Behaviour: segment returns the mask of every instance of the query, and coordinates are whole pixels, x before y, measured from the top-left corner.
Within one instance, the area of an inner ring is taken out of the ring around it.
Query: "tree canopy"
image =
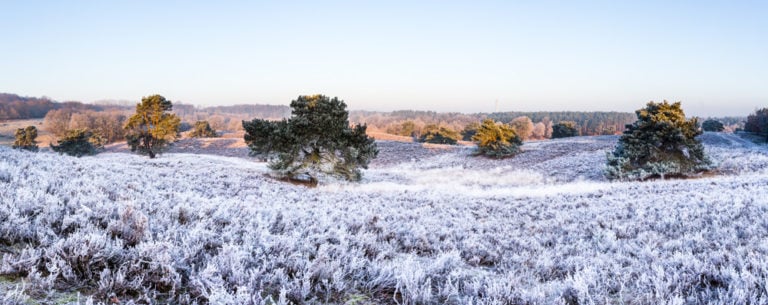
[[[136,105],[136,113],[129,118],[125,128],[127,132],[125,136],[132,151],[153,158],[164,150],[168,144],[177,139],[180,122],[180,120],[175,114],[171,113],[172,109],[172,102],[159,95],[153,95],[142,98],[142,102]]]
[[[687,120],[679,102],[671,104],[665,101],[661,103],[649,102],[646,107],[636,111],[637,121],[627,126],[614,151],[608,154],[606,176],[610,179],[637,179],[641,180],[654,177],[677,176],[686,176],[712,169],[711,161],[705,156],[703,145],[695,138],[702,133],[698,128],[697,118]]]
[[[346,105],[342,100],[321,95],[300,96],[291,102],[292,114],[291,118],[278,121],[272,121],[257,119],[242,122],[245,132],[244,138],[254,155],[269,161],[271,168],[289,179],[315,183],[323,176],[331,176],[351,180],[358,180],[362,177],[359,168],[367,168],[368,163],[379,154],[374,139],[367,137],[365,125],[350,126]]]

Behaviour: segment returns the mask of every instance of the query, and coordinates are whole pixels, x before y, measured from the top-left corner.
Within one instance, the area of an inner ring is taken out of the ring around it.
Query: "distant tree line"
[[[492,119],[496,122],[507,123],[514,127],[517,131],[517,135],[524,140],[533,139],[543,139],[552,137],[552,126],[561,122],[574,122],[578,135],[597,135],[620,134],[626,125],[634,121],[635,117],[632,113],[614,112],[515,112],[466,114],[462,113],[442,113],[431,111],[421,111],[403,110],[390,112],[355,111],[350,112],[350,120],[359,123],[366,123],[371,130],[406,136],[421,137],[426,128],[435,125],[456,131],[462,131],[464,140],[468,140],[472,136],[464,132],[467,127],[473,128],[485,119]]]
[[[79,102],[70,101],[66,102],[57,102],[45,97],[38,98],[36,97],[24,97],[14,94],[4,93],[0,93],[0,120],[30,119],[37,118],[43,118],[50,110],[65,109],[72,111],[82,111],[87,110],[98,111],[111,110],[117,108],[123,108],[118,106],[100,105],[86,104]]]
[[[183,123],[189,124],[189,128],[198,121],[207,121],[212,129],[217,130],[228,130],[233,131],[242,130],[242,121],[256,118],[270,120],[278,120],[289,117],[291,113],[291,109],[283,105],[259,105],[255,104],[249,105],[216,106],[206,107],[197,107],[193,105],[180,103],[175,103],[173,109],[173,113],[180,117]]]
[[[560,112],[542,112],[515,112],[493,113],[489,114],[488,117],[500,122],[508,122],[518,117],[528,117],[534,122],[543,122],[550,121],[554,124],[567,121],[573,122],[578,126],[580,135],[598,135],[619,134],[624,130],[625,125],[635,121],[635,115],[631,113],[621,112],[576,112],[572,111]]]

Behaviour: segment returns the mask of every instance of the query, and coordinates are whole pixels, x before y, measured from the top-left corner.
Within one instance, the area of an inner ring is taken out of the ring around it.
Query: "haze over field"
[[[88,102],[104,99],[138,100],[142,96],[158,92],[171,100],[200,105],[252,103],[285,104],[300,94],[320,93],[342,97],[354,109],[380,110],[411,109],[443,111],[485,112],[502,111],[572,110],[632,112],[648,100],[682,100],[689,115],[708,116],[745,115],[768,101],[768,20],[768,3],[760,1],[694,2],[647,1],[639,2],[590,1],[577,3],[489,1],[458,2],[440,1],[392,1],[377,3],[343,2],[203,2],[165,3],[138,1],[121,3],[21,2],[6,2],[0,10],[0,36],[5,47],[0,48],[0,91]]]

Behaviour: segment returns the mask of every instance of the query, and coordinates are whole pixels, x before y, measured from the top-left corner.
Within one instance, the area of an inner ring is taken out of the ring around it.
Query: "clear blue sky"
[[[275,1],[271,2],[183,1],[0,1],[0,92],[88,102],[103,99],[135,99],[158,92],[173,101],[204,105],[247,103],[287,104],[299,94],[322,93],[344,99],[352,109],[386,110],[405,109],[472,112],[493,112],[495,99],[499,101],[499,110],[602,110],[633,111],[651,100],[681,100],[689,115],[745,115],[758,107],[768,107],[768,1],[348,1]]]

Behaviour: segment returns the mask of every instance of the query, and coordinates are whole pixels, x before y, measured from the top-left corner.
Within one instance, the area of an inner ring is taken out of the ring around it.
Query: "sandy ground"
[[[28,126],[35,126],[38,131],[38,136],[37,140],[39,148],[47,148],[54,139],[53,135],[44,130],[43,125],[43,119],[31,119],[27,120],[22,120],[0,121],[0,145],[10,145],[13,143],[15,136],[15,131],[20,128],[24,128]]]

